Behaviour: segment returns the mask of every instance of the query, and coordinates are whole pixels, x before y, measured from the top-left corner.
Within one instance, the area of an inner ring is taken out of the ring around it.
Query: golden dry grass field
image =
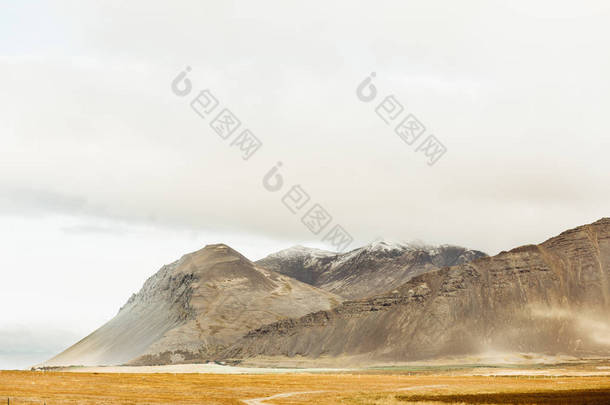
[[[107,405],[114,404],[355,404],[397,405],[422,404],[583,404],[592,405],[610,404],[610,376],[576,377],[508,376],[502,377],[458,375],[434,375],[426,374],[414,375],[379,372],[374,373],[249,375],[189,374],[140,374],[1,371],[0,376],[0,405],[7,403],[9,396],[11,405],[34,404],[60,405],[75,404]]]

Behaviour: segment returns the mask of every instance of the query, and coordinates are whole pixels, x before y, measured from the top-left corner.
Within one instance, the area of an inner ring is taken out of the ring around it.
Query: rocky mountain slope
[[[114,318],[94,332],[62,353],[46,362],[43,366],[136,364],[165,364],[201,361],[209,358],[211,354],[227,346],[253,328],[285,318],[304,315],[311,312],[330,308],[340,303],[339,297],[288,277],[255,265],[243,256],[226,245],[209,245],[198,251],[184,256],[179,260],[163,267],[154,275],[148,279],[138,294],[134,294]]]
[[[392,291],[371,298],[345,302],[334,309],[312,313],[297,319],[289,319],[267,325],[250,332],[222,355],[224,359],[271,358],[338,358],[360,362],[386,362],[428,359],[441,356],[467,355],[485,352],[517,352],[582,355],[610,355],[610,218],[605,218],[592,224],[569,230],[539,245],[523,246],[497,255],[421,274]]]
[[[445,245],[437,247],[423,246],[385,241],[379,241],[346,253],[340,254],[298,246],[278,252],[256,262],[258,265],[288,276],[349,299],[356,299],[368,297],[396,288],[415,276],[440,267],[455,265],[468,262],[481,257],[486,257],[485,253],[460,247]]]

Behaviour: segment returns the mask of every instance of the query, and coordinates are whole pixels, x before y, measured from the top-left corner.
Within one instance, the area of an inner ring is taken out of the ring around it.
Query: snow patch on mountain
[[[337,253],[329,251],[318,249],[305,247],[300,245],[294,246],[272,254],[267,257],[276,258],[291,258],[308,257],[319,258],[335,256],[337,255]]]

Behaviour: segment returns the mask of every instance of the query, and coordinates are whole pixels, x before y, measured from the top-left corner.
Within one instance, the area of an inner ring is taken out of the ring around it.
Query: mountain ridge
[[[323,358],[365,364],[434,359],[443,356],[474,355],[485,351],[563,354],[579,356],[610,354],[610,219],[603,219],[567,230],[537,245],[522,245],[490,257],[481,252],[448,245],[431,247],[381,241],[341,254],[298,246],[280,251],[254,263],[225,244],[209,245],[161,268],[146,281],[138,293],[131,296],[113,319],[41,366],[98,365],[124,364],[139,365],[171,364],[219,360],[241,362],[263,357],[277,363],[287,359],[300,358],[315,362]],[[290,274],[306,279],[309,283],[292,278]]]
[[[357,299],[381,293],[399,285],[416,275],[447,265],[466,262],[487,256],[484,252],[451,245],[429,246],[383,241],[378,241],[345,253],[335,253],[297,246],[270,255],[256,262],[259,265],[289,276],[319,288],[336,294],[348,299]]]
[[[610,355],[609,283],[610,275],[610,218],[603,218],[593,223],[570,229],[537,245],[525,245],[497,255],[417,275],[393,291],[370,298],[346,301],[333,309],[308,314],[300,318],[280,321],[251,331],[222,354],[225,359],[282,358],[357,358],[365,362],[378,362],[423,360],[437,357],[477,354],[484,351],[563,353],[578,355]]]

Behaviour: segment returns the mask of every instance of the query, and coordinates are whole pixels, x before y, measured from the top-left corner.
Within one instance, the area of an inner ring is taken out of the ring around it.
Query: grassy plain
[[[32,372],[26,371],[0,371],[0,405],[5,404],[9,396],[11,405],[38,404],[56,405],[175,404],[358,404],[390,405],[427,404],[562,404],[593,405],[610,404],[610,376],[552,376],[534,375],[493,376],[471,375],[466,371],[456,372],[428,372],[415,374],[401,371],[377,370],[357,374],[353,372],[333,374],[310,373],[267,375],[170,374]]]

